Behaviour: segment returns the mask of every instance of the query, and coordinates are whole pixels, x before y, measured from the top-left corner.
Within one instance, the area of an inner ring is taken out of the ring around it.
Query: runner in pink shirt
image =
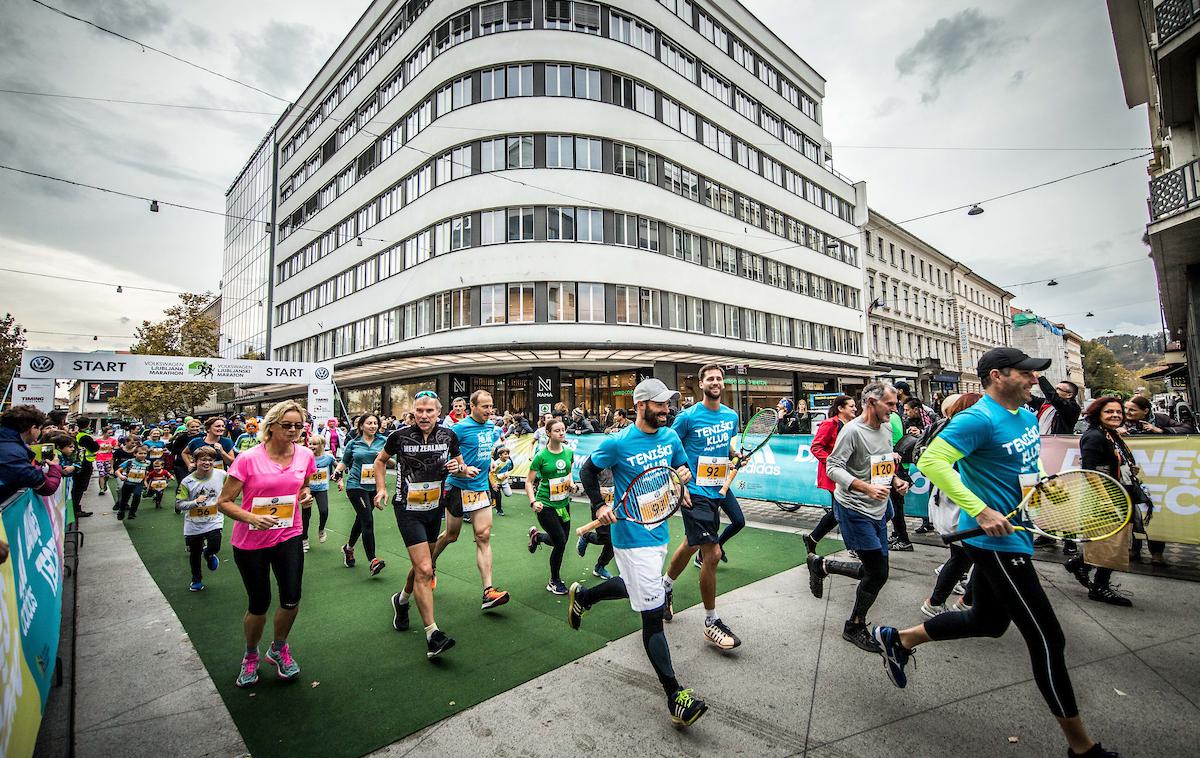
[[[275,574],[280,603],[274,615],[274,636],[265,657],[276,667],[279,677],[286,681],[295,681],[301,669],[291,656],[287,637],[298,613],[303,570],[302,521],[299,509],[312,499],[308,481],[315,471],[314,457],[309,449],[295,443],[305,424],[305,410],[295,401],[285,401],[272,406],[263,421],[263,443],[237,456],[231,464],[217,504],[221,512],[235,521],[231,541],[234,557],[248,594],[248,609],[244,619],[246,649],[236,685],[247,688],[258,682],[258,645],[266,624],[266,614],[271,602],[271,572]]]

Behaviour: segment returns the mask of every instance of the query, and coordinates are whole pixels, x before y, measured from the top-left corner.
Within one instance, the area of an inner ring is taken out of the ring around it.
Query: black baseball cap
[[[994,369],[1014,368],[1018,370],[1037,371],[1043,371],[1050,367],[1052,359],[1032,358],[1016,348],[1006,347],[999,347],[988,351],[982,355],[977,364],[977,375],[981,377],[987,376]]]

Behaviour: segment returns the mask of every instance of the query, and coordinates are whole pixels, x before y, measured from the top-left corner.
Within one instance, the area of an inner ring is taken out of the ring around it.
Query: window
[[[574,71],[574,97],[601,101],[600,73],[599,69],[575,66]]]
[[[485,245],[502,243],[506,241],[506,212],[503,208],[498,210],[483,211],[481,215],[481,244]]]
[[[802,152],[803,135],[789,124],[783,123],[783,140],[789,147],[798,152]]]
[[[760,60],[758,62],[758,78],[772,90],[778,91],[779,87],[779,75],[772,67]]]
[[[621,213],[615,213],[615,234],[612,242],[618,245],[636,247],[637,243],[637,217],[633,215]]]
[[[704,120],[702,131],[703,136],[702,141],[704,145],[718,152],[727,158],[733,159],[733,146],[731,136],[726,132],[716,127],[710,123]]]
[[[638,220],[638,247],[655,252],[659,251],[658,221],[639,217]]]
[[[616,285],[616,324],[639,324],[639,288],[621,285]]]
[[[662,327],[662,312],[661,291],[643,288],[640,292],[640,308],[641,324],[645,326]]]
[[[781,165],[773,159],[765,155],[760,155],[760,174],[769,181],[777,185],[783,185],[783,170]]]
[[[709,249],[709,259],[708,264],[710,268],[730,274],[737,274],[737,266],[736,251],[732,246],[721,243],[710,242],[708,247]]]
[[[732,44],[733,59],[740,65],[753,74],[755,71],[755,54],[750,50],[739,40],[735,38]]]
[[[576,224],[576,240],[580,242],[595,242],[600,243],[604,242],[603,225],[603,211],[599,209],[577,208],[575,216]]]
[[[643,181],[657,184],[657,159],[654,155],[631,146],[615,143],[614,148],[614,167],[615,173]]]
[[[737,144],[736,159],[739,164],[755,173],[759,173],[759,169],[758,160],[759,156],[758,151],[740,140]]]
[[[574,168],[575,164],[574,157],[574,138],[570,136],[549,135],[546,139],[546,163],[548,168]]]
[[[481,101],[485,101],[504,98],[506,96],[505,91],[505,68],[495,68],[481,71]]]
[[[603,323],[605,319],[605,300],[604,285],[599,283],[579,283],[577,304],[578,308],[578,320],[582,323]]]
[[[598,4],[587,2],[571,2],[567,0],[545,0],[545,28],[550,29],[571,30],[599,34],[599,18],[600,10]]]
[[[575,168],[583,170],[602,171],[602,143],[600,139],[581,137],[575,137]]]
[[[506,141],[503,137],[498,139],[488,140],[482,141],[481,148],[481,172],[488,172],[503,169],[506,165]]]
[[[701,85],[702,89],[723,102],[728,105],[732,105],[732,89],[730,85],[707,68],[702,66],[701,69]]]
[[[694,83],[696,78],[695,58],[684,50],[664,37],[661,41],[661,50],[660,57],[663,63],[670,68]]]
[[[507,97],[533,96],[533,64],[507,66]]]
[[[697,175],[669,161],[663,161],[664,186],[671,191],[694,201],[699,201],[699,188]]]
[[[534,140],[532,134],[514,137],[508,137],[506,149],[507,153],[506,167],[510,169],[525,168],[532,168],[534,164],[533,151]]]
[[[532,207],[523,207],[521,208],[508,208],[507,213],[507,242],[530,241],[534,240],[534,212]]]
[[[761,127],[770,134],[778,139],[782,139],[782,122],[778,117],[765,109],[760,109],[759,114],[759,122]]]
[[[705,204],[709,207],[731,216],[734,215],[734,197],[732,192],[728,189],[710,180],[706,180],[705,195]]]
[[[569,65],[546,64],[545,88],[547,96],[571,97],[573,93],[573,67]]]
[[[647,87],[627,77],[613,74],[613,104],[636,110],[655,118],[655,108],[654,91]]]
[[[696,124],[696,115],[669,98],[663,97],[663,122],[671,128],[693,139],[697,137]]]
[[[742,269],[741,273],[743,277],[758,282],[762,282],[764,278],[763,269],[763,262],[762,257],[749,252],[743,251],[741,255],[742,265]]]
[[[501,324],[505,323],[505,284],[480,286],[481,320],[481,325]]]
[[[472,217],[468,215],[452,218],[450,224],[451,228],[450,233],[450,251],[471,247],[473,243],[472,232]]]
[[[547,240],[558,241],[573,241],[575,237],[575,211],[573,207],[556,207],[552,206],[547,208]]]
[[[668,293],[667,300],[667,328],[674,330],[684,331],[687,327],[687,300],[685,296],[674,293]]]
[[[484,35],[498,32],[532,28],[532,0],[508,0],[480,6],[480,33]]]
[[[654,29],[645,25],[634,19],[610,10],[610,29],[609,36],[614,39],[638,48],[651,55],[655,54],[654,37]]]
[[[759,107],[757,101],[747,95],[740,90],[736,90],[734,94],[734,106],[736,111],[746,118],[756,123],[758,122]]]
[[[509,283],[508,288],[508,323],[534,322],[534,285],[530,283]]]
[[[434,297],[435,322],[435,331],[443,331],[454,328],[463,328],[471,325],[471,289],[458,289],[440,293]]]
[[[692,4],[691,0],[658,0],[661,4],[684,21],[690,26],[692,23]]]
[[[726,31],[706,13],[699,11],[699,29],[701,34],[724,52],[728,52],[728,36]]]
[[[432,50],[431,41],[427,39],[424,43],[417,48],[409,57],[406,62],[406,81],[410,82],[432,61]]]
[[[576,285],[572,282],[550,282],[547,289],[548,299],[548,315],[549,321],[568,321],[572,322],[576,320]]]
[[[679,229],[672,229],[672,244],[670,253],[673,257],[693,263],[700,263],[700,249],[699,240],[695,234]]]

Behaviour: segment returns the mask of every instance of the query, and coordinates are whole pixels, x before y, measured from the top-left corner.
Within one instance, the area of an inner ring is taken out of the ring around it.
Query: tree
[[[180,302],[164,311],[165,319],[156,322],[144,321],[136,332],[137,341],[130,349],[135,354],[217,357],[219,340],[217,321],[202,314],[213,298],[212,293],[201,294],[183,293],[179,295]],[[214,383],[122,381],[119,395],[108,403],[112,410],[146,420],[162,418],[172,412],[185,413],[204,403],[219,385]]]
[[[1136,379],[1130,371],[1121,365],[1112,351],[1097,341],[1091,340],[1082,343],[1082,359],[1086,385],[1096,397],[1113,392],[1130,394],[1137,388]]]
[[[26,345],[25,332],[10,313],[6,313],[0,321],[0,382],[8,382],[20,364],[22,352]],[[4,389],[0,389],[1,394]]]

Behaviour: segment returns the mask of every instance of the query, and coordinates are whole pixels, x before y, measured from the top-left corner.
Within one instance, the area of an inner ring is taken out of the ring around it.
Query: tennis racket
[[[767,408],[758,412],[747,423],[738,440],[738,452],[730,465],[724,482],[720,489],[720,495],[726,495],[737,473],[750,459],[758,450],[765,446],[776,430],[778,423],[778,412],[774,409]]]
[[[634,478],[614,508],[617,520],[623,520],[650,526],[663,522],[679,509],[684,491],[682,481],[674,469],[661,466],[645,470]],[[577,529],[576,534],[581,536],[601,526],[601,522],[597,519]]]
[[[1088,470],[1068,470],[1042,479],[1026,495],[1016,509],[1005,515],[1011,521],[1015,516],[1021,524],[1014,523],[1014,528],[1028,531],[1055,539],[1082,542],[1098,541],[1115,535],[1128,523],[1131,516],[1131,501],[1125,488],[1115,479],[1098,471]],[[941,537],[945,544],[986,533],[981,527],[946,534]]]

